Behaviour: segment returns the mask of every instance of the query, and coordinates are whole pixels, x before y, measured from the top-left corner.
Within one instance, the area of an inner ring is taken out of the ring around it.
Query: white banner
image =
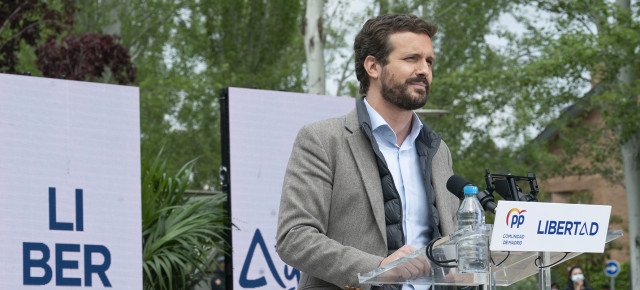
[[[505,201],[501,200],[498,204],[493,230],[490,248],[493,251],[534,251],[557,252],[587,252],[602,253],[604,249],[611,209],[609,205],[594,205]]]
[[[233,230],[232,237],[233,280],[234,289],[258,288],[263,289],[292,289],[297,286],[300,275],[298,271],[284,264],[279,258],[275,250],[277,218],[284,174],[294,140],[299,129],[305,124],[331,117],[344,115],[355,107],[355,98],[335,97],[297,93],[234,88],[229,88],[229,122],[231,210],[232,221],[238,228]]]
[[[138,88],[54,79],[0,74],[0,238],[0,289],[68,289],[74,287],[97,289],[142,289],[139,106]]]

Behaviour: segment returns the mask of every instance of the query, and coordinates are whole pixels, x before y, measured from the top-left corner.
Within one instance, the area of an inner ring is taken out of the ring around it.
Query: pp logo
[[[511,227],[512,229],[515,225],[515,227],[518,228],[524,223],[525,218],[522,214],[527,211],[525,210],[521,210],[521,211],[516,208],[513,208],[508,212],[506,220],[507,225]],[[511,223],[510,220],[510,215],[511,217]]]

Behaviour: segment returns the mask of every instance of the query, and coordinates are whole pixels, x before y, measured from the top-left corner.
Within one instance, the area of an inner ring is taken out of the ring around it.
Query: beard
[[[388,74],[384,69],[381,76],[382,83],[381,84],[381,91],[383,99],[399,108],[407,110],[413,110],[421,108],[426,104],[428,98],[430,85],[426,77],[420,76],[407,79],[404,83],[398,83],[392,75],[387,76]],[[410,84],[417,82],[421,82],[425,84],[425,88],[416,90],[415,95],[410,92]]]

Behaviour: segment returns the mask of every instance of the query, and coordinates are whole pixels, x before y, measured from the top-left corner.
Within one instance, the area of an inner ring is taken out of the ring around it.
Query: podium
[[[490,251],[489,271],[485,273],[458,273],[456,268],[426,259],[429,263],[431,268],[429,274],[413,280],[404,280],[396,275],[394,270],[420,258],[422,262],[426,257],[430,247],[424,247],[408,255],[370,272],[358,275],[360,283],[373,285],[390,284],[437,285],[462,286],[476,286],[480,285],[495,286],[508,286],[535,274],[539,275],[540,289],[550,289],[550,268],[553,266],[582,254],[581,252],[508,252]],[[477,228],[469,227],[458,231],[436,242],[431,249],[432,256],[438,261],[456,261],[456,243],[459,238],[480,231],[491,235],[492,225],[483,225]],[[607,230],[606,244],[622,236],[622,230]]]

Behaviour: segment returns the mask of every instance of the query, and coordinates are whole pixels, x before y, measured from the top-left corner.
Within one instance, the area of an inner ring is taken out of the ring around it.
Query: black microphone
[[[461,200],[464,199],[464,186],[473,186],[473,184],[464,178],[458,175],[452,175],[448,180],[446,186],[448,190]],[[485,210],[495,214],[497,205],[491,192],[486,191],[478,192],[478,199],[480,203]]]

